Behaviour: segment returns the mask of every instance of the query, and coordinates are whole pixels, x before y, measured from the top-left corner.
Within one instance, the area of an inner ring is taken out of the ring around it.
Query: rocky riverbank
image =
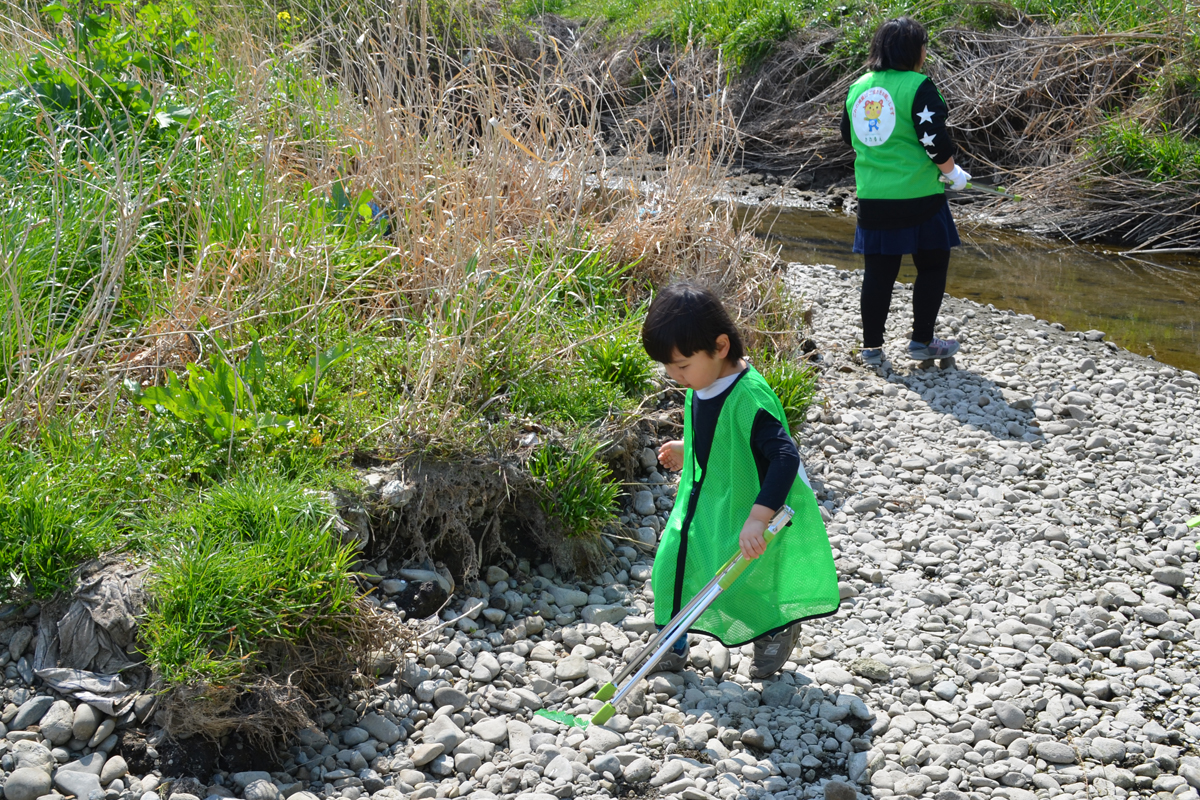
[[[674,478],[657,471],[652,451],[643,452],[646,473],[625,514],[630,540],[611,542],[611,567],[593,583],[579,583],[524,561],[490,569],[442,611],[445,627],[418,638],[388,677],[322,703],[321,726],[283,744],[282,759],[188,760],[204,747],[171,742],[154,724],[148,701],[115,718],[47,693],[31,673],[33,619],[0,631],[5,680],[0,765],[5,799],[194,800],[203,796],[271,800],[536,797],[827,798],[926,796],[946,800],[1039,800],[1101,797],[1197,800],[1200,786],[1200,603],[1191,597],[1197,574],[1195,536],[1180,523],[1200,510],[1200,379],[1113,348],[1099,332],[1073,333],[1053,324],[949,298],[942,326],[964,344],[957,371],[921,370],[900,362],[910,292],[898,288],[890,324],[896,368],[877,373],[854,362],[859,274],[793,264],[787,278],[813,309],[824,400],[797,435],[835,547],[844,604],[836,616],[808,623],[790,664],[776,680],[750,681],[748,647],[731,650],[697,637],[687,670],[653,675],[606,728],[568,729],[532,714],[542,706],[589,714],[599,705],[587,699],[651,633],[650,544],[670,508]],[[382,611],[422,576],[377,581]]]

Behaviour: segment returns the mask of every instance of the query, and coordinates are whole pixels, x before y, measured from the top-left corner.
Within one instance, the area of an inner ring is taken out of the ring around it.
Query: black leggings
[[[883,346],[885,325],[888,316],[893,287],[898,275],[901,259],[901,255],[865,254],[864,259],[865,272],[861,292],[860,305],[863,333],[863,347],[868,348],[879,348]],[[913,292],[913,324],[911,339],[923,343],[929,342],[933,337],[936,320],[944,296],[950,254],[950,250],[921,250],[911,256],[917,271]]]

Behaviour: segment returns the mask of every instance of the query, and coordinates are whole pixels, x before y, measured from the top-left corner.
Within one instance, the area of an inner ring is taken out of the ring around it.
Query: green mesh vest
[[[706,471],[701,472],[694,458],[691,415],[692,391],[686,392],[684,465],[674,506],[655,557],[652,576],[656,624],[663,625],[700,591],[739,547],[739,535],[761,488],[750,443],[753,423],[759,409],[766,409],[788,429],[781,403],[763,377],[752,366],[735,383],[720,412]],[[738,646],[804,618],[833,613],[839,606],[837,579],[830,545],[812,490],[797,477],[785,501],[796,512],[792,521],[729,589],[722,593],[690,630],[710,634],[728,646]]]
[[[860,199],[909,199],[944,193],[945,186],[940,180],[940,171],[927,154],[912,122],[912,107],[917,90],[927,77],[920,72],[888,70],[867,73],[851,84],[845,107],[850,120],[855,158],[856,193]]]

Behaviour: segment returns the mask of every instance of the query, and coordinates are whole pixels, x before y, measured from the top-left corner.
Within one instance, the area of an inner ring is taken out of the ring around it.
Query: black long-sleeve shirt
[[[914,128],[928,155],[935,164],[942,164],[957,153],[957,148],[946,127],[948,107],[930,78],[926,77],[916,91],[911,111]],[[938,212],[946,202],[944,193],[908,199],[858,199],[858,223],[861,228],[873,230],[895,230],[921,224]],[[852,147],[851,124],[848,113],[843,105],[840,123],[841,139]]]
[[[755,502],[774,511],[785,504],[787,496],[797,478],[801,462],[797,448],[779,420],[764,409],[759,409],[752,426],[751,444],[760,483],[760,491]],[[701,469],[706,469],[716,430],[717,422],[725,401],[737,382],[737,380],[716,397],[705,400],[693,393],[692,407],[693,451]]]

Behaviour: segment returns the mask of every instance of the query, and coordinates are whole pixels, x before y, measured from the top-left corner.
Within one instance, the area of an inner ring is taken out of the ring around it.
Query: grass
[[[723,291],[751,331],[767,312],[772,332],[799,325],[777,313],[785,291],[766,257],[710,203],[730,122],[714,101],[689,120],[699,145],[675,156],[651,215],[636,194],[597,191],[588,176],[605,164],[595,145],[600,118],[567,114],[560,90],[593,91],[554,70],[524,74],[488,48],[481,22],[446,5],[418,4],[395,52],[310,37],[330,18],[371,37],[379,9],[290,4],[288,17],[264,24],[259,9],[163,3],[114,2],[83,16],[69,3],[36,16],[10,3],[0,30],[7,54],[0,65],[0,250],[5,276],[0,332],[0,602],[29,602],[69,588],[73,569],[96,556],[143,558],[153,566],[141,645],[168,686],[207,682],[246,687],[316,642],[345,653],[363,636],[350,578],[359,558],[331,533],[328,509],[305,490],[354,485],[350,466],[355,455],[461,461],[484,456],[515,462],[531,476],[540,507],[566,538],[592,542],[613,520],[618,484],[599,456],[601,444],[633,423],[656,375],[640,346],[639,328],[652,288],[675,276],[704,279]],[[785,404],[802,411],[812,380],[780,366]],[[426,48],[430,70],[411,69],[403,48]],[[789,358],[786,341],[763,356],[763,366]],[[532,449],[517,446],[530,426],[546,433]],[[644,135],[629,150],[647,152]]]
[[[1133,119],[1115,119],[1104,125],[1088,144],[1091,154],[1106,174],[1127,174],[1148,179],[1154,182],[1200,180],[1200,139],[1189,139],[1165,129],[1148,132]]]
[[[197,681],[223,682],[241,678],[247,663],[263,657],[264,648],[302,648],[314,638],[329,637],[355,613],[356,591],[350,579],[356,554],[331,531],[330,517],[337,512],[323,500],[305,495],[304,483],[263,474],[246,475],[184,501],[173,514],[151,523],[154,561],[149,586],[154,601],[140,628],[147,657],[168,685]]]

